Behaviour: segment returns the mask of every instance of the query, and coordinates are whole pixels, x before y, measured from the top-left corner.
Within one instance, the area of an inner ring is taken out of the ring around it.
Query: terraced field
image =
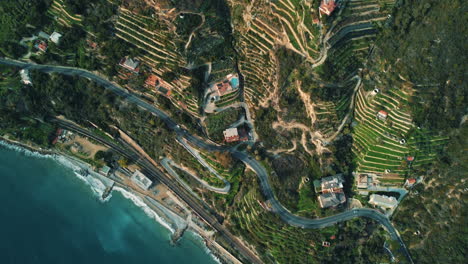
[[[260,195],[252,190],[241,198],[239,210],[233,213],[234,215],[230,221],[236,223],[241,230],[247,230],[249,235],[248,240],[252,240],[256,242],[255,244],[263,245],[264,248],[268,248],[269,252],[278,263],[311,263],[317,251],[316,247],[321,247],[320,243],[322,239],[320,234],[311,235],[307,230],[295,228],[288,225],[280,225],[269,216],[267,211],[260,205],[259,201],[261,201]],[[333,232],[332,228],[326,228],[323,233],[329,232]],[[288,254],[284,253],[288,250]]]
[[[335,102],[331,101],[327,102],[320,102],[316,104],[314,108],[316,112],[316,118],[317,116],[315,127],[316,130],[320,131],[324,138],[328,138],[338,129],[339,125],[348,112],[353,92],[353,87],[356,85],[355,82],[348,82],[345,89],[350,92],[344,95],[339,101]]]
[[[360,0],[350,0],[344,4],[342,13],[340,15],[340,19],[334,20],[330,26],[328,45],[331,47],[328,53],[327,61],[336,80],[343,80],[347,78],[350,72],[354,72],[362,65],[369,53],[376,35],[380,27],[386,22],[394,4],[395,0],[370,0],[366,1]]]
[[[72,14],[72,13],[67,10],[66,6],[63,1],[64,0],[54,0],[51,5],[47,13],[47,15],[48,15],[55,19],[61,24],[65,26],[70,26],[74,24],[81,25],[82,18],[81,15]]]
[[[158,21],[158,19],[137,14],[121,7],[116,25],[116,36],[144,50],[145,54],[139,59],[149,66],[154,74],[161,76],[165,73],[177,71],[178,68],[187,65],[184,57],[178,52],[174,40],[174,33],[169,30],[162,21]],[[190,77],[180,73],[177,78],[171,82],[166,81],[167,85],[172,91],[172,101],[178,107],[182,107],[193,115],[198,116],[198,105],[196,100],[191,96],[189,92],[185,91],[190,85]]]
[[[353,150],[356,156],[358,165],[357,172],[368,172],[381,174],[387,172],[396,174],[400,177],[410,175],[412,168],[416,169],[420,166],[425,165],[432,162],[437,152],[442,149],[448,138],[443,136],[431,135],[428,131],[414,126],[411,117],[405,109],[409,95],[402,91],[394,89],[384,93],[379,93],[375,95],[371,92],[367,93],[362,90],[358,91],[355,114],[355,120],[359,123],[354,128],[354,141]],[[381,109],[388,113],[388,118],[384,121],[377,118],[377,114]],[[415,159],[410,165],[406,157],[414,157]],[[392,178],[384,181],[393,182]],[[402,140],[406,142],[399,142]]]
[[[313,10],[308,1],[288,0],[280,0],[278,1],[260,1],[253,6],[250,12],[251,18],[247,20],[248,27],[239,30],[238,35],[239,50],[242,55],[240,62],[240,68],[245,77],[245,85],[246,99],[254,104],[261,102],[273,93],[272,88],[277,86],[277,59],[275,55],[275,50],[279,45],[284,46],[289,49],[312,61],[319,57],[319,46],[320,30],[319,26],[313,23],[313,18],[318,17],[318,10]]]

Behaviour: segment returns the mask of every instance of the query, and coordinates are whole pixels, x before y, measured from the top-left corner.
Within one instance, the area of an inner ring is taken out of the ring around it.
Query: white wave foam
[[[47,154],[44,154],[40,153],[37,151],[32,151],[26,148],[13,144],[7,142],[2,140],[0,140],[0,146],[2,146],[8,149],[17,151],[27,156],[29,156],[41,158],[54,158],[52,157],[56,155]]]
[[[114,187],[114,190],[119,191],[125,198],[129,199],[137,206],[143,209],[143,210],[147,215],[155,220],[160,224],[170,231],[173,235],[176,231],[161,217],[148,206],[141,198],[134,194],[120,187]]]
[[[202,236],[198,233],[193,231],[188,231],[192,234],[197,238],[198,238],[201,243],[203,243],[205,252],[206,253],[212,257],[217,263],[222,264],[221,260],[214,254],[213,253],[206,244],[206,243]]]
[[[110,194],[106,199],[102,199],[102,194],[104,193],[106,186],[98,179],[90,175],[89,177],[85,177],[78,172],[85,167],[89,167],[84,163],[78,165],[78,162],[64,156],[56,154],[43,154],[37,151],[33,151],[26,148],[3,141],[0,140],[0,145],[8,149],[16,151],[23,154],[27,156],[38,158],[51,159],[62,165],[72,170],[77,177],[89,186],[90,186],[94,194],[103,202],[107,201],[111,198]]]

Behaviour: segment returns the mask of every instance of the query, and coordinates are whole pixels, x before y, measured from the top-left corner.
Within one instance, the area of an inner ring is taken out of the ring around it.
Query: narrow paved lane
[[[270,203],[274,212],[278,214],[282,220],[291,225],[303,228],[321,228],[333,225],[339,222],[346,221],[356,217],[365,217],[373,219],[383,225],[387,230],[392,238],[398,241],[406,256],[409,262],[413,263],[410,255],[403,241],[397,231],[386,216],[375,210],[366,208],[354,209],[328,217],[315,219],[310,219],[294,215],[285,208],[276,198],[268,179],[268,174],[265,168],[253,158],[245,153],[222,146],[207,142],[183,129],[164,112],[134,95],[129,93],[117,84],[111,82],[104,78],[86,70],[70,67],[47,65],[41,65],[2,58],[0,58],[0,64],[2,64],[34,70],[38,70],[49,73],[54,72],[69,75],[80,76],[94,81],[106,88],[125,98],[128,101],[136,104],[157,116],[165,122],[170,129],[174,130],[177,134],[196,146],[204,149],[208,151],[228,151],[236,158],[242,161],[256,173],[259,179],[261,189],[266,198]]]

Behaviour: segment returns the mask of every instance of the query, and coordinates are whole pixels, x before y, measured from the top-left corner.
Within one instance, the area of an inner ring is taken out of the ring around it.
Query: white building
[[[23,84],[28,85],[32,85],[32,83],[31,79],[29,75],[29,70],[25,69],[21,69],[23,70],[20,70],[20,74]]]
[[[60,39],[63,36],[59,33],[54,31],[50,36],[50,38],[49,38],[53,43],[58,44]]]
[[[223,131],[224,137],[226,142],[234,142],[239,140],[238,128],[230,128]]]
[[[373,194],[371,195],[370,196],[369,203],[386,209],[391,209],[393,210],[398,204],[398,202],[396,198],[394,197],[382,195]]]
[[[138,170],[136,170],[132,176],[131,178],[133,182],[137,184],[140,187],[145,190],[148,190],[152,183],[153,182],[149,179],[142,173]]]

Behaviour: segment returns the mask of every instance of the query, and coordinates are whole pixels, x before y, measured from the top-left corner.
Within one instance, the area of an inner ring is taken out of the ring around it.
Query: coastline
[[[22,153],[28,156],[40,158],[52,159],[62,165],[72,170],[77,178],[81,180],[92,189],[93,193],[98,197],[101,202],[105,202],[112,198],[112,193],[106,199],[102,199],[102,194],[98,191],[104,191],[103,188],[93,184],[88,178],[92,178],[92,181],[97,181],[102,184],[101,180],[97,178],[93,174],[99,174],[92,170],[92,166],[86,162],[76,157],[74,157],[56,150],[42,148],[0,136],[0,148],[2,147]],[[142,197],[142,194],[137,192],[120,182],[116,181],[113,189],[121,194],[124,198],[129,200],[143,211],[146,215],[169,231],[172,237],[178,229],[175,223],[178,219],[171,218],[171,214],[166,214]],[[187,231],[192,233],[196,238],[200,238],[203,249],[215,261],[219,263],[229,263],[232,261],[227,261],[223,256],[219,254],[219,249],[212,245],[213,241],[199,230],[192,227],[192,223],[186,221]],[[86,176],[79,173],[79,169],[86,169],[91,172]],[[184,219],[165,205],[159,204],[178,217]],[[104,177],[110,179],[114,180],[109,177]],[[169,239],[168,243],[172,243]]]

